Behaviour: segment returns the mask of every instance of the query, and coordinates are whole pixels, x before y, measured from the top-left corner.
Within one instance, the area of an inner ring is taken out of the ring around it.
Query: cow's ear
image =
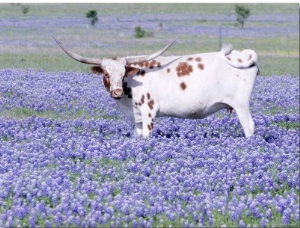
[[[103,74],[103,69],[99,66],[94,66],[90,68],[91,72],[98,75]]]
[[[126,76],[132,76],[138,74],[140,70],[141,69],[129,66],[126,66]]]

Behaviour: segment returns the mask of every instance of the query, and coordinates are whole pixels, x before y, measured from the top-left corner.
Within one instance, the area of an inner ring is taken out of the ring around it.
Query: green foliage
[[[153,32],[148,32],[143,29],[139,26],[136,26],[135,29],[135,35],[133,35],[137,38],[152,37],[153,37]]]
[[[91,10],[86,13],[86,17],[90,19],[90,22],[93,27],[98,21],[97,12],[96,10]]]
[[[137,38],[141,38],[145,37],[146,33],[145,29],[144,31],[140,26],[136,26],[138,27],[135,27],[135,37]]]
[[[31,108],[26,107],[22,108],[20,108],[16,107],[16,108],[0,110],[0,116],[3,118],[8,118],[23,119],[31,116],[35,116],[52,119],[67,119],[67,120],[79,118],[84,116],[86,119],[92,118],[90,114],[85,110],[78,110],[75,112],[64,110],[65,111],[62,113],[53,111],[55,110],[41,111],[37,111]],[[99,110],[98,114],[98,118],[105,119],[117,119],[117,117],[108,115],[108,114],[100,110]],[[81,131],[78,127],[77,131]],[[6,140],[5,136],[4,139]]]
[[[29,11],[29,6],[27,5],[22,5],[22,12],[24,15],[28,13]]]
[[[28,5],[24,5],[21,3],[12,3],[13,6],[21,7],[22,12],[24,15],[28,13],[29,11],[29,6]]]
[[[237,19],[237,25],[241,27],[242,29],[244,26],[245,22],[250,15],[251,13],[249,8],[247,7],[236,4],[235,6],[235,10],[237,18],[236,21]]]
[[[278,126],[287,130],[294,129],[299,129],[300,125],[299,127],[299,122],[292,122],[285,121],[277,123]]]

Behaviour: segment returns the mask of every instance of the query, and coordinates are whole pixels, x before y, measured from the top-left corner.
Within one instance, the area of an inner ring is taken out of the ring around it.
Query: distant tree
[[[13,6],[21,7],[22,12],[24,15],[28,13],[29,11],[29,6],[28,5],[24,5],[21,3],[12,3]]]
[[[90,19],[90,22],[93,27],[97,21],[98,23],[97,11],[95,10],[91,10],[86,13],[86,17]]]
[[[146,33],[145,29],[144,31],[140,26],[136,26],[138,27],[135,27],[135,37],[137,38],[141,38],[145,37]]]
[[[28,13],[29,11],[29,6],[27,5],[22,5],[22,12],[24,15]]]
[[[135,28],[135,32],[134,36],[137,38],[152,37],[154,36],[154,32],[152,31],[147,31],[143,29],[139,26],[136,26]]]
[[[236,4],[235,6],[235,10],[237,18],[236,21],[237,19],[237,25],[241,27],[242,28],[243,28],[245,23],[247,19],[250,15],[251,13],[249,8],[247,7]]]

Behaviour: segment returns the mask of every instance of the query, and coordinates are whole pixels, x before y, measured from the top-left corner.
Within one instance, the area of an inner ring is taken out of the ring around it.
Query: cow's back
[[[226,98],[231,98],[237,96],[238,91],[245,88],[244,84],[253,84],[256,76],[255,69],[242,69],[235,68],[229,65],[223,60],[220,52],[214,53],[207,53],[192,55],[168,57],[158,57],[154,62],[142,65],[140,75],[134,76],[131,83],[134,85],[133,91],[138,98],[148,93],[159,105],[157,116],[172,116],[186,118],[202,118],[222,108],[227,107],[223,103]],[[245,97],[249,97],[251,93],[252,90],[245,93]]]

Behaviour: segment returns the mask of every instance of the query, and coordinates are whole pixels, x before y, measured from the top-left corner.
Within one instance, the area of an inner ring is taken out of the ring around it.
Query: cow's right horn
[[[176,37],[171,43],[159,51],[151,55],[137,56],[129,57],[125,57],[125,58],[127,62],[127,64],[135,64],[144,62],[149,61],[156,58],[161,55],[166,51],[168,50],[171,45],[175,42],[178,37]]]
[[[53,38],[66,54],[75,60],[82,63],[89,64],[101,65],[102,60],[100,59],[93,58],[89,58],[83,57],[66,49],[56,38],[52,36]]]

